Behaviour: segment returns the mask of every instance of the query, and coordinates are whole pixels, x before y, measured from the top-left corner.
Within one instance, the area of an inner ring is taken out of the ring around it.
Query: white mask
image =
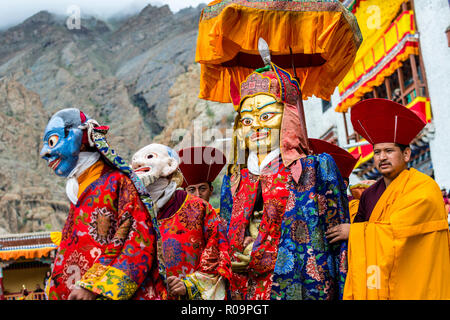
[[[167,177],[176,171],[180,161],[177,153],[167,146],[159,144],[150,144],[137,151],[132,158],[132,168],[138,176],[144,183],[147,186],[162,177]]]
[[[176,182],[166,178],[177,170],[180,162],[178,154],[172,149],[164,145],[158,144],[151,144],[142,148],[135,153],[132,159],[132,167],[135,172],[142,181],[153,200],[155,202],[157,211],[171,198],[175,191],[177,186]]]

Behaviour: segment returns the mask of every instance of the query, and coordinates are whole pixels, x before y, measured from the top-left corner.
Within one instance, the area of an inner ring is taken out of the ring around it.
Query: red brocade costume
[[[47,285],[47,295],[50,300],[59,299],[67,299],[71,291],[76,284],[97,294],[99,298],[122,299],[166,299],[167,291],[158,271],[155,246],[156,238],[155,231],[152,226],[151,219],[132,181],[125,174],[105,164],[101,176],[88,186],[81,194],[76,205],[71,204],[70,211],[62,233],[62,239],[56,255],[50,281]]]
[[[210,204],[197,197],[188,194],[184,191],[177,190],[174,196],[161,210],[158,214],[159,229],[161,234],[164,264],[166,269],[167,276],[178,276],[183,280],[187,288],[188,299],[224,299],[226,291],[214,288],[219,281],[229,281],[231,273],[231,265],[225,227],[213,208]]]
[[[229,228],[230,245],[232,254],[243,251],[245,234],[257,195],[258,183],[261,183],[262,195],[264,203],[264,213],[260,224],[258,237],[253,246],[252,258],[248,267],[249,273],[233,273],[233,280],[232,291],[236,293],[235,299],[241,296],[246,297],[250,296],[257,300],[262,299],[267,301],[270,297],[273,273],[277,258],[278,246],[281,233],[281,225],[286,206],[290,193],[286,186],[290,178],[290,170],[285,168],[279,159],[275,159],[262,171],[259,177],[249,173],[247,168],[241,170],[241,181],[234,200],[231,222]]]
[[[229,218],[228,234],[233,270],[230,294],[233,299],[250,300],[305,300],[309,299],[334,300],[342,297],[346,273],[346,242],[329,243],[326,237],[326,230],[336,225],[349,222],[345,184],[332,157],[326,153],[312,154],[301,114],[301,96],[298,83],[288,72],[273,64],[254,72],[241,85],[236,107],[238,114],[235,121],[229,167],[223,181],[221,193],[221,215]],[[284,105],[279,132],[280,140],[279,145],[274,146],[260,163],[258,154],[250,149],[245,139],[240,136],[241,107],[246,99],[262,94],[271,96]]]

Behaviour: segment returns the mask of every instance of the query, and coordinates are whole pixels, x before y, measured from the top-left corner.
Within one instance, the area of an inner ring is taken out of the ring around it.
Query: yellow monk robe
[[[349,208],[350,220],[352,224],[353,222],[353,221],[358,211],[359,205],[360,200],[358,199],[354,199],[349,202]]]
[[[402,172],[387,188],[378,201],[368,222],[356,223],[351,225],[349,240],[348,261],[348,271],[343,299],[450,299],[450,272],[449,227],[440,189],[434,180],[414,169],[410,169]]]

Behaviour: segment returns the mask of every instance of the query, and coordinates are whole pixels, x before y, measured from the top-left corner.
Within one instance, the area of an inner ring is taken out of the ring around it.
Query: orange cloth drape
[[[297,74],[301,81],[301,86],[304,99],[313,95],[328,100],[338,84],[344,77],[353,63],[358,47],[362,40],[356,21],[351,13],[339,2],[316,2],[278,1],[278,6],[284,5],[272,10],[267,3],[263,2],[252,7],[245,6],[245,1],[215,1],[203,10],[200,20],[196,54],[196,62],[201,63],[201,77],[199,98],[227,103],[231,102],[230,95],[230,81],[231,77],[238,87],[254,69],[237,66],[229,69],[221,64],[231,61],[239,52],[255,55],[255,59],[259,59],[258,40],[261,36],[267,41],[272,55],[289,55],[289,47],[294,53],[311,54],[319,54],[326,61],[323,65],[309,68],[297,68]],[[225,2],[229,3],[223,7],[216,8],[220,13],[210,13],[214,8],[214,3],[218,6]],[[292,68],[286,70],[293,74]]]
[[[387,188],[377,203],[368,222],[352,224],[350,230],[348,258],[349,267],[344,292],[344,299],[369,299],[450,299],[450,268],[449,229],[441,193],[439,187],[433,179],[411,168],[402,172]]]
[[[51,251],[56,249],[56,247],[45,247],[41,248],[25,249],[6,251],[1,251],[0,254],[0,260],[6,261],[9,260],[16,260],[20,258],[25,259],[37,259],[45,256]]]
[[[349,202],[349,206],[350,222],[353,223],[355,217],[358,211],[359,205],[360,200],[358,199],[354,199]]]
[[[101,160],[99,160],[90,167],[83,172],[77,179],[79,184],[78,197],[79,197],[88,186],[99,178],[100,178],[102,172],[104,167],[104,162]]]

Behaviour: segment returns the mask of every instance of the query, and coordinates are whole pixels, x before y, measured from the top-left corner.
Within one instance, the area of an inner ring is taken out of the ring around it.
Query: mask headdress
[[[232,100],[236,111],[239,112],[242,104],[245,99],[259,94],[266,94],[274,97],[279,102],[284,104],[284,108],[280,134],[280,149],[283,162],[286,167],[292,166],[294,178],[297,182],[301,173],[301,166],[297,160],[311,153],[307,137],[306,125],[303,114],[302,97],[301,90],[298,82],[290,73],[274,64],[270,60],[270,52],[264,40],[260,38],[260,51],[262,59],[267,65],[263,68],[257,69],[247,77],[245,81],[240,84],[239,93],[234,83],[230,84]],[[235,134],[232,141],[233,144],[231,157],[232,163],[229,169],[229,173],[236,172],[236,164],[246,163],[242,156],[247,157],[247,153],[242,152],[242,140]],[[239,113],[235,120],[234,131],[238,131],[237,124],[240,120]]]
[[[63,125],[60,130],[63,132],[67,129],[77,138],[78,150],[80,150],[83,143],[99,153],[103,160],[111,166],[119,170],[130,178],[137,190],[142,201],[148,210],[158,239],[160,239],[160,235],[157,222],[156,215],[153,209],[153,203],[145,187],[127,162],[117,154],[114,150],[108,143],[106,137],[109,127],[100,125],[96,120],[90,118],[83,112],[74,108],[67,108],[59,111],[52,116],[46,129],[46,132],[52,128]],[[44,139],[44,146],[41,152],[41,155],[45,160],[48,156],[49,149],[45,146],[46,142]],[[161,277],[165,278],[165,269],[161,264],[159,265]],[[73,139],[71,142],[74,143]],[[44,137],[45,140],[45,132]]]

